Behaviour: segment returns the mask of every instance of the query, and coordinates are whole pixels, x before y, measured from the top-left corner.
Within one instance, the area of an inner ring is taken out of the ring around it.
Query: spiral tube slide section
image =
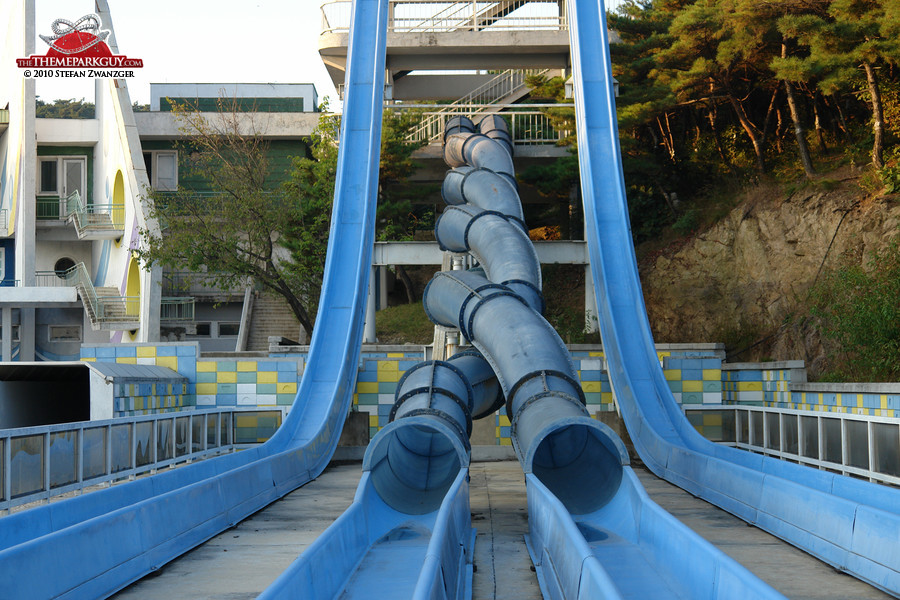
[[[632,242],[619,148],[604,3],[594,0],[569,0],[570,37],[574,75],[578,145],[588,244],[602,336],[612,384],[627,427],[640,457],[656,474],[837,567],[900,597],[900,494],[898,490],[711,443],[700,436],[685,419],[664,380],[655,351],[641,291]]]
[[[355,0],[353,7],[347,79],[332,222],[320,308],[307,366],[292,410],[275,437],[260,447],[193,464],[161,474],[0,518],[0,579],[3,598],[104,598],[208,539],[318,475],[330,460],[351,402],[357,370],[374,233],[374,218],[377,187],[388,5],[387,0]]]

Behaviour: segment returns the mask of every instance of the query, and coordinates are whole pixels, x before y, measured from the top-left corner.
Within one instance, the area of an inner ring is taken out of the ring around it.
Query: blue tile
[[[181,346],[176,346],[176,355],[180,357],[187,356],[197,357],[197,347],[194,345],[183,345]]]
[[[582,381],[603,381],[603,377],[604,372],[597,370],[582,370],[581,373],[581,377],[580,377]]]
[[[722,364],[722,360],[714,358],[706,358],[701,361],[702,365],[702,369],[720,369]]]
[[[398,363],[398,369],[401,371],[406,371],[408,370],[420,362],[421,361],[409,360],[399,360]]]
[[[168,345],[158,345],[157,348],[157,356],[162,357],[169,357],[176,356],[176,347]]]
[[[96,357],[96,349],[97,348],[93,347],[81,346],[80,356],[83,358],[92,358]]]
[[[257,370],[259,371],[270,372],[277,371],[279,362],[284,362],[282,361],[259,361],[257,364]]]
[[[692,369],[682,369],[682,381],[702,381],[702,369]]]
[[[281,361],[277,363],[277,371],[282,372],[297,372],[297,362],[293,361]]]
[[[97,347],[96,350],[96,358],[115,358],[115,347]]]
[[[377,372],[373,371],[362,371],[358,373],[357,380],[360,382],[377,382]]]
[[[115,350],[116,350],[116,357],[136,357],[136,346],[117,346]]]
[[[216,399],[216,406],[237,406],[237,394],[217,394]]]

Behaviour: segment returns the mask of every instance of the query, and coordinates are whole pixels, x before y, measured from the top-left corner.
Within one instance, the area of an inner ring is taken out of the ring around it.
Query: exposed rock
[[[813,376],[823,367],[823,350],[818,332],[806,321],[790,318],[803,313],[809,289],[823,265],[831,265],[844,252],[862,260],[875,249],[881,249],[898,231],[900,208],[896,196],[866,198],[853,178],[848,177],[826,192],[820,189],[801,191],[786,197],[774,183],[748,189],[738,206],[712,228],[641,265],[642,284],[651,324],[657,342],[725,342],[732,354],[729,360],[804,359]]]

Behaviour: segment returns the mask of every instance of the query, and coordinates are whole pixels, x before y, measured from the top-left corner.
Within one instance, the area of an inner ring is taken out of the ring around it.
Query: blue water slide
[[[608,35],[603,4],[598,0],[569,0],[569,16],[579,156],[587,240],[598,305],[598,313],[610,379],[632,441],[645,464],[659,476],[824,560],[894,595],[900,595],[900,491],[882,486],[715,444],[704,439],[686,420],[664,379],[654,347],[639,280],[631,234],[618,139]]]
[[[373,241],[382,113],[387,0],[356,0],[354,8],[333,212],[322,296],[305,372],[291,411],[275,437],[262,446],[168,471],[157,475],[0,518],[0,597],[12,599],[105,597],[201,543],[320,474],[331,458],[350,405],[357,372]]]

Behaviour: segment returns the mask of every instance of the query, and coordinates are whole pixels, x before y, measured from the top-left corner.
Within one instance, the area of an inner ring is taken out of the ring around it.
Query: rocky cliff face
[[[722,221],[679,246],[642,260],[641,277],[651,326],[658,342],[725,342],[731,352],[730,361],[805,359],[813,377],[823,368],[824,352],[815,325],[789,317],[803,313],[807,293],[821,267],[834,264],[840,255],[848,252],[861,261],[873,250],[882,248],[900,227],[900,204],[896,196],[865,198],[855,178],[848,176],[832,185],[817,184],[788,195],[769,183],[747,190],[737,206]]]

